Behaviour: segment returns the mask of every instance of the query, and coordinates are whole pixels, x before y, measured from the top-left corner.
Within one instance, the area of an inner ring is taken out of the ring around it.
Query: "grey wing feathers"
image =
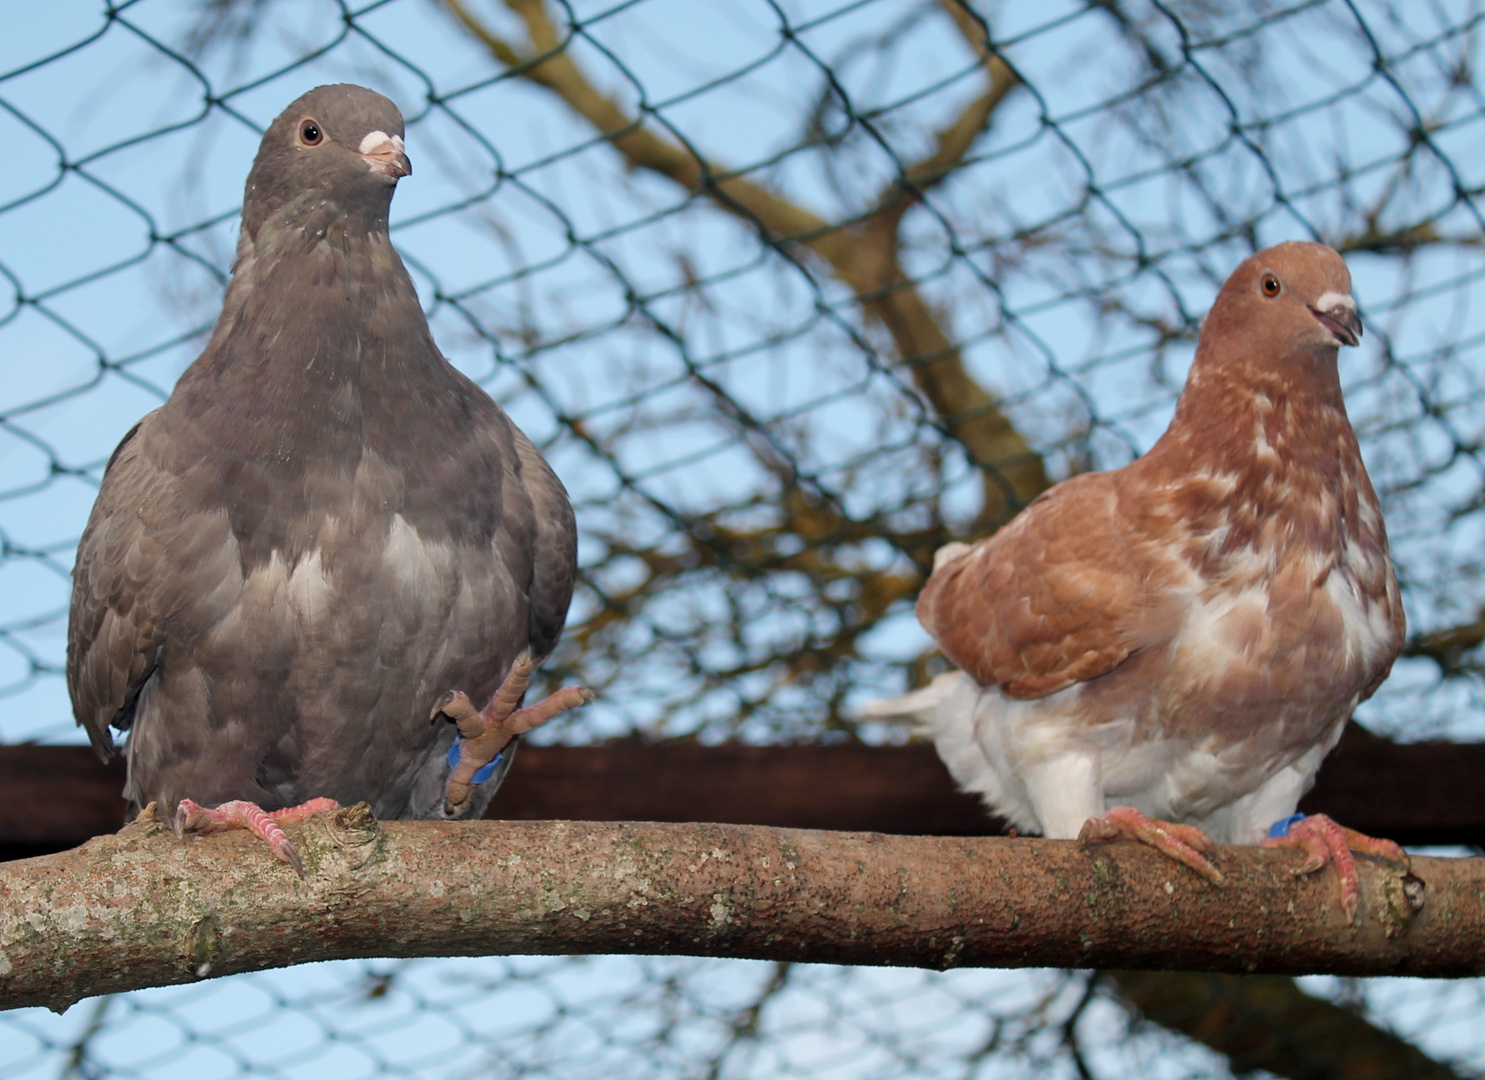
[[[158,439],[159,413],[151,413],[130,432],[111,458],[77,553],[69,622],[67,678],[75,715],[104,761],[115,751],[109,728],[129,729],[141,693],[157,670],[170,618],[189,601],[214,607],[240,583],[242,572],[228,522],[218,508],[186,508],[181,505],[182,477],[159,465],[150,448]]]
[[[575,582],[577,537],[574,513],[562,483],[528,438],[518,429],[514,429],[523,482],[534,513],[536,548],[529,598],[530,616],[529,641],[532,654],[540,660],[552,652],[564,626]]]
[[[107,762],[115,750],[109,727],[128,728],[134,705],[154,667],[159,626],[141,590],[156,574],[158,555],[137,513],[128,513],[126,507],[145,503],[168,478],[141,462],[137,435],[150,416],[130,429],[109,460],[99,495],[82,538],[75,562],[69,624],[66,675],[74,712],[101,758]]]

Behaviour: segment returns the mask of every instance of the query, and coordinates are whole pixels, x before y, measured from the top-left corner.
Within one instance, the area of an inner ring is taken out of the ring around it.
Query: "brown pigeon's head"
[[[1287,242],[1252,255],[1237,268],[1222,288],[1203,329],[1204,344],[1209,335],[1225,340],[1241,339],[1244,353],[1261,355],[1276,360],[1319,349],[1333,355],[1340,345],[1358,345],[1362,331],[1346,265],[1338,253],[1321,243]]]
[[[243,219],[248,234],[256,238],[266,222],[278,229],[296,228],[320,234],[336,220],[348,228],[384,229],[395,182],[412,171],[403,147],[404,122],[398,107],[381,94],[353,84],[320,86],[297,99],[275,119],[263,138],[246,185]]]

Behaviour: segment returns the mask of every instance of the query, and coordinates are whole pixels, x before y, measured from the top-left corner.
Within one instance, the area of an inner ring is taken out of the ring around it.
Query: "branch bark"
[[[902,177],[876,198],[873,209],[848,224],[827,221],[736,171],[718,164],[646,127],[644,116],[631,116],[622,104],[596,88],[566,50],[567,43],[542,0],[505,0],[505,5],[523,21],[530,49],[524,54],[480,20],[463,0],[440,0],[456,21],[500,63],[516,75],[553,92],[619,150],[628,166],[668,178],[689,193],[705,196],[721,209],[759,228],[771,244],[803,246],[824,260],[837,278],[852,288],[867,315],[888,331],[914,382],[949,430],[985,473],[984,499],[976,531],[991,530],[1049,486],[1044,465],[989,393],[967,371],[961,353],[933,309],[901,267],[898,254],[900,221],[906,209],[961,164],[976,138],[988,127],[998,107],[1020,82],[1010,67],[987,49],[983,29],[959,4],[946,0],[942,4],[984,65],[988,86],[947,125],[935,133],[934,148],[921,162],[905,165]]]
[[[178,840],[149,813],[115,836],[96,838],[77,850],[0,866],[0,1006],[66,1006],[84,996],[319,960],[379,956],[633,953],[694,955],[895,966],[1066,966],[1464,976],[1485,970],[1485,859],[1418,859],[1413,878],[1388,865],[1365,862],[1359,925],[1347,925],[1331,872],[1295,879],[1298,852],[1223,847],[1217,858],[1230,883],[1218,889],[1140,845],[1112,844],[1080,852],[1074,843],[1027,839],[929,838],[701,824],[514,822],[377,822],[360,806],[323,814],[290,831],[309,871],[304,882],[243,832]]]

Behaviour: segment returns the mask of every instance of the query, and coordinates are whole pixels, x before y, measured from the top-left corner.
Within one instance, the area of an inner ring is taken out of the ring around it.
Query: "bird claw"
[[[276,857],[290,865],[295,871],[300,880],[306,880],[306,874],[302,859],[290,840],[286,836],[278,845],[270,845]]]
[[[477,711],[465,692],[454,690],[444,693],[433,708],[431,717],[445,715],[455,722],[460,738],[457,761],[446,784],[444,812],[446,817],[457,817],[469,798],[474,786],[474,777],[479,770],[495,760],[512,740],[568,710],[595,701],[597,694],[589,688],[577,686],[563,687],[530,707],[519,707],[536,666],[529,650],[523,650],[487,706]]]
[[[435,720],[442,715],[454,721],[462,739],[473,739],[484,733],[486,726],[485,719],[464,692],[451,690],[444,693],[430,712],[430,721]]]
[[[1305,852],[1307,857],[1301,865],[1289,872],[1294,876],[1305,876],[1317,872],[1330,862],[1334,864],[1340,884],[1342,906],[1349,924],[1355,924],[1359,902],[1359,881],[1353,852],[1385,860],[1401,866],[1406,873],[1411,869],[1410,857],[1393,841],[1372,837],[1339,825],[1327,815],[1316,814],[1286,821],[1283,834],[1266,836],[1261,842],[1263,848],[1293,847]]]
[[[1112,808],[1102,816],[1088,819],[1077,837],[1078,848],[1085,849],[1091,843],[1125,839],[1135,840],[1155,848],[1176,861],[1187,866],[1213,884],[1220,885],[1225,882],[1224,876],[1204,853],[1215,852],[1215,844],[1196,826],[1171,823],[1149,818],[1132,807],[1120,806]]]
[[[302,880],[306,877],[303,860],[281,826],[301,822],[317,813],[337,809],[339,804],[328,798],[316,798],[297,805],[270,812],[249,801],[241,800],[232,801],[213,808],[204,807],[190,799],[179,799],[171,826],[178,837],[187,831],[208,834],[234,828],[246,829],[266,843],[277,858],[291,866]]]

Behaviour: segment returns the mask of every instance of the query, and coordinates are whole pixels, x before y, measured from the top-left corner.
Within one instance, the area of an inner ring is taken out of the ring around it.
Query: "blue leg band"
[[[491,761],[476,771],[471,780],[472,784],[481,784],[489,780],[504,756],[503,751]],[[447,760],[451,768],[457,768],[461,757],[462,738],[456,738],[447,755]]]
[[[1269,838],[1281,838],[1287,836],[1292,825],[1305,819],[1306,815],[1302,813],[1296,813],[1273,824],[1268,831]]]

